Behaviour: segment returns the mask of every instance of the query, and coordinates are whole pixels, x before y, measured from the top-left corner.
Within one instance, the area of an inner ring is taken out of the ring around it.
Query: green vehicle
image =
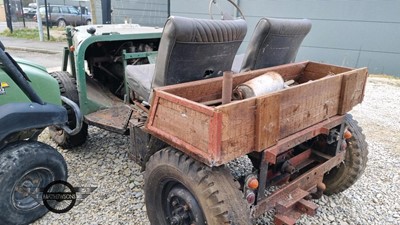
[[[95,25],[67,28],[68,45],[64,50],[63,71],[52,74],[59,81],[62,94],[72,99],[78,104],[84,116],[84,122],[79,133],[72,135],[55,126],[50,131],[54,141],[64,148],[77,146],[84,143],[88,134],[88,124],[114,132],[130,136],[130,157],[145,170],[145,197],[147,212],[151,224],[251,224],[253,219],[272,209],[276,210],[275,223],[280,224],[294,224],[303,212],[313,216],[317,207],[308,199],[321,197],[322,193],[335,194],[348,188],[360,177],[366,165],[368,151],[364,136],[357,124],[347,112],[355,105],[361,102],[367,74],[366,68],[354,69],[312,62],[293,63],[301,43],[311,28],[311,21],[262,18],[257,25],[244,55],[235,55],[247,32],[247,25],[244,19],[228,20],[213,20],[178,17],[169,17],[166,22],[164,28],[144,27],[134,24],[106,25]],[[233,176],[226,166],[233,160],[243,156],[248,157],[253,167],[248,173]],[[317,89],[326,94],[313,95]],[[273,90],[266,93],[264,87]],[[238,72],[233,75],[226,70]],[[210,9],[215,1],[210,1]],[[69,63],[71,74],[67,72]]]
[[[1,83],[0,92],[0,123],[2,127],[0,131],[0,224],[25,224],[35,221],[50,210],[43,205],[42,190],[53,182],[67,180],[67,166],[63,156],[52,147],[37,140],[40,133],[48,126],[57,127],[72,135],[79,133],[82,122],[82,116],[78,107],[74,102],[60,95],[58,81],[48,74],[44,67],[20,59],[14,60],[7,52],[0,41],[0,79]],[[68,122],[68,112],[64,106],[68,106],[75,119],[73,124]],[[63,191],[56,187],[51,187],[48,191]],[[48,204],[54,205],[54,202]]]

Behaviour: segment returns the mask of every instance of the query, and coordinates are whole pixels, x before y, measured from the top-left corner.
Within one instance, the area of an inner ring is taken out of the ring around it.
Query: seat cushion
[[[151,85],[153,78],[155,68],[155,64],[145,64],[141,65],[128,65],[126,68],[126,77],[129,88],[135,92],[137,98],[138,95],[139,96],[144,100],[148,102],[150,97]]]
[[[152,86],[154,88],[175,84],[205,79],[222,76],[223,72],[231,70],[232,64],[236,53],[246,34],[247,28],[247,23],[243,20],[214,20],[187,18],[175,16],[171,16],[166,22],[161,39],[158,52],[154,80]]]
[[[252,37],[250,40],[244,57],[241,72],[246,71],[269,67],[294,62],[298,51],[301,44],[306,35],[308,34],[311,28],[311,21],[304,19],[282,19],[262,18],[257,24]]]

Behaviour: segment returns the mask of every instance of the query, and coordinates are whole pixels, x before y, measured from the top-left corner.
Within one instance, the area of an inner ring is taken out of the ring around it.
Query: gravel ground
[[[365,173],[358,182],[349,189],[340,194],[328,197],[324,195],[321,199],[314,201],[320,205],[316,217],[303,216],[298,224],[400,224],[400,122],[399,118],[400,114],[400,79],[369,77],[364,103],[354,108],[352,114],[364,131],[369,145],[369,159]],[[143,174],[135,163],[128,159],[128,138],[123,136],[105,131],[95,127],[90,127],[88,141],[83,146],[70,150],[65,150],[58,148],[67,161],[69,168],[69,182],[74,186],[87,187],[92,185],[98,188],[80,204],[67,213],[63,214],[49,213],[33,224],[37,225],[42,224],[149,224],[147,217],[142,188],[143,184]],[[46,130],[39,139],[55,147],[54,143],[50,139]],[[257,224],[271,224],[270,216],[266,215],[264,217],[257,219]]]

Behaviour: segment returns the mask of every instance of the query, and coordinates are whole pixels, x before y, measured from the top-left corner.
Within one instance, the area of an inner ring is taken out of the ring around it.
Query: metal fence
[[[38,26],[36,13],[37,9],[41,8],[40,12],[41,12],[43,18],[51,18],[50,10],[50,6],[58,5],[73,6],[80,12],[87,13],[89,4],[85,1],[59,0],[39,0],[39,8],[36,4],[36,0],[4,0],[5,17],[7,26],[12,33],[15,29],[26,28],[35,28]],[[43,24],[51,27],[53,24],[43,21]],[[42,12],[43,8],[46,9]],[[46,7],[42,7],[46,5]]]

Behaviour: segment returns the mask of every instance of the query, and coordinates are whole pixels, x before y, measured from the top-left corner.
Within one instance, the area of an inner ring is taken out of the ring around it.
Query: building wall
[[[112,16],[112,23],[124,23],[125,20],[145,26],[163,26],[167,17],[167,0],[111,0]],[[96,0],[96,18],[98,23],[101,23],[102,17],[101,0]]]
[[[400,1],[396,0],[333,0],[329,1],[319,0],[241,0],[237,0],[246,17],[248,24],[248,33],[240,51],[244,51],[248,41],[258,20],[262,17],[289,18],[309,18],[313,24],[312,30],[304,41],[297,58],[298,61],[311,60],[330,63],[352,67],[368,67],[371,73],[382,73],[400,76],[400,25]],[[171,5],[171,14],[176,15],[201,18],[208,18],[208,0],[172,0]],[[228,11],[233,12],[232,7],[227,7]]]
[[[6,20],[5,12],[5,8],[3,2],[4,1],[0,1],[0,22],[5,22]]]

